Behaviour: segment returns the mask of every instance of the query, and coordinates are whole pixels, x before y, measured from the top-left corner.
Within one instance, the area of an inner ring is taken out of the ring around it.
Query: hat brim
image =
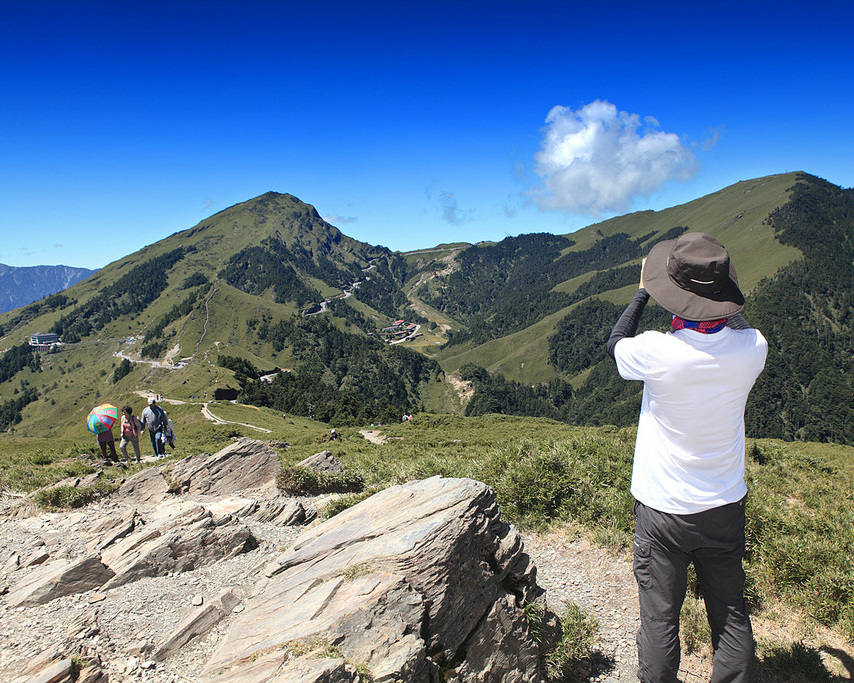
[[[740,312],[744,309],[745,302],[744,297],[738,286],[737,277],[734,267],[730,261],[729,280],[723,289],[709,298],[681,288],[672,280],[667,271],[667,260],[676,240],[669,240],[657,243],[647,257],[643,272],[644,288],[657,303],[670,312],[686,320],[699,322],[727,318]]]

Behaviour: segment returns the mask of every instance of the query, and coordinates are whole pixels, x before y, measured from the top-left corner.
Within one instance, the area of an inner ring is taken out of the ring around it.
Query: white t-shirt
[[[744,478],[744,408],[749,392],[764,366],[767,353],[767,342],[759,331],[753,329],[737,330],[726,328],[719,332],[707,335],[687,328],[673,333],[648,332],[619,340],[614,350],[619,373],[624,379],[645,381],[634,458],[631,493],[643,504],[665,513],[692,514],[738,501],[747,493]]]

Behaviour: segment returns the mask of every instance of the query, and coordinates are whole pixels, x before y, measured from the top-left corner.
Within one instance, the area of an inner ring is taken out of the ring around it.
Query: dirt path
[[[208,420],[218,424],[235,424],[249,428],[262,433],[272,433],[272,430],[262,427],[246,423],[226,420],[213,414],[210,410],[208,401],[201,403],[191,403],[191,405],[201,405],[201,414]],[[188,403],[182,400],[165,398],[160,394],[157,399],[158,403],[166,403],[174,405],[182,405]],[[140,396],[147,399],[153,393],[145,391],[136,391],[135,393]]]
[[[384,435],[378,430],[360,430],[359,433],[366,439],[373,443],[381,445],[386,443],[389,441],[388,437]]]
[[[249,428],[264,433],[271,433],[273,430],[246,423],[233,421],[229,421],[214,415],[210,410],[207,403],[203,403],[201,412],[205,418],[218,424],[235,424]]]

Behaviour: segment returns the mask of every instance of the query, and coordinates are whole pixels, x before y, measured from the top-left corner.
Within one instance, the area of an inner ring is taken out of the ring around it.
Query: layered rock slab
[[[156,523],[152,523],[108,547],[101,555],[101,560],[115,574],[103,584],[102,590],[111,589],[144,577],[161,576],[171,573],[187,571],[229,558],[255,548],[257,543],[249,528],[230,515],[215,516],[200,505]]]
[[[293,643],[328,643],[351,665],[367,666],[376,681],[439,681],[442,669],[454,668],[460,681],[539,681],[538,648],[530,636],[521,606],[541,592],[536,583],[536,571],[515,528],[501,521],[493,490],[476,480],[434,478],[389,488],[304,533],[292,547],[268,567],[266,576],[205,667],[205,681],[228,679],[248,683],[303,680],[306,662]]]
[[[213,455],[205,453],[189,456],[176,463],[169,474],[172,480],[171,490],[183,493],[213,495],[230,495],[267,486],[274,486],[275,478],[283,469],[277,453],[262,441],[242,438]]]

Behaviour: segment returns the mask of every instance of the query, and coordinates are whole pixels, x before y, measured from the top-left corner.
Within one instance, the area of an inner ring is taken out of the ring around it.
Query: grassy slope
[[[168,290],[137,319],[115,321],[102,330],[98,341],[89,340],[46,358],[45,371],[33,377],[26,373],[0,387],[0,399],[12,398],[22,379],[37,387],[44,399],[27,407],[17,433],[38,436],[56,432],[74,434],[80,431],[81,418],[95,403],[132,401],[134,390],[150,391],[186,401],[222,386],[236,386],[231,372],[215,366],[217,353],[247,358],[259,368],[290,367],[289,353],[274,354],[270,345],[252,341],[246,324],[250,318],[275,320],[293,313],[293,308],[273,302],[269,295],[249,296],[215,279],[216,274],[232,253],[269,235],[272,227],[251,212],[241,213],[243,205],[237,205],[189,230],[179,232],[105,267],[92,277],[65,292],[82,303],[138,263],[191,242],[196,248],[170,272]],[[799,254],[774,242],[769,227],[762,224],[769,211],[784,201],[795,174],[791,174],[740,183],[709,196],[660,212],[643,212],[609,220],[572,234],[577,249],[587,248],[600,236],[625,231],[635,237],[681,225],[718,235],[731,250],[738,265],[741,283],[749,290],[761,276],[769,274]],[[547,338],[566,311],[561,311],[518,333],[473,349],[454,347],[446,351],[437,351],[442,335],[428,331],[411,346],[438,359],[447,372],[473,361],[514,380],[530,383],[546,381],[554,375],[547,361]],[[193,273],[205,274],[212,281],[206,291],[207,311],[201,300],[191,315],[170,325],[167,331],[176,333],[168,343],[174,359],[194,357],[188,366],[178,370],[160,369],[141,364],[115,386],[108,382],[119,360],[113,354],[119,351],[133,356],[142,343],[126,344],[120,341],[130,336],[140,336],[163,315],[186,298],[189,292],[179,287]],[[0,349],[23,342],[29,334],[48,330],[62,312],[54,312],[28,322],[0,341]],[[426,387],[424,402],[432,410],[460,410],[459,398],[446,386]],[[440,260],[465,245],[440,245],[433,250],[405,255],[407,259]],[[634,288],[628,287],[601,296],[620,305],[629,299]],[[349,258],[364,245],[344,238],[342,243]],[[557,286],[564,291],[573,291],[588,275]],[[422,306],[424,315],[440,324],[455,324],[446,318],[437,319],[435,313]],[[274,200],[289,205],[297,200],[280,195]],[[371,314],[369,307],[357,304],[362,313]],[[15,311],[0,316],[6,321]]]
[[[675,226],[686,226],[692,231],[706,232],[717,237],[727,246],[738,269],[739,282],[748,293],[759,281],[800,256],[799,250],[781,245],[774,239],[772,228],[763,222],[770,212],[788,200],[788,189],[794,184],[796,174],[791,173],[750,181],[743,181],[706,197],[659,212],[646,211],[616,218],[583,229],[568,236],[577,242],[571,249],[580,251],[590,248],[600,237],[624,232],[636,238],[654,231],[661,233]],[[555,375],[548,363],[548,337],[553,333],[555,324],[570,311],[570,307],[548,317],[522,331],[474,348],[452,347],[436,357],[446,372],[454,371],[466,363],[472,362],[502,374],[508,379],[529,383],[546,381]],[[621,305],[629,300],[636,288],[627,287],[596,297]],[[577,278],[557,286],[560,291],[573,292],[587,277]]]
[[[47,433],[78,435],[82,419],[95,404],[106,401],[119,405],[128,402],[139,412],[145,403],[133,391],[159,393],[184,401],[208,392],[209,399],[217,387],[236,387],[232,372],[215,366],[218,353],[246,358],[261,370],[290,367],[291,359],[287,350],[275,355],[270,344],[259,344],[250,334],[246,323],[250,318],[276,320],[293,315],[294,306],[275,303],[269,294],[250,296],[216,279],[216,275],[232,254],[247,246],[256,245],[276,230],[290,244],[293,236],[290,224],[272,226],[252,212],[244,212],[245,201],[201,222],[198,226],[175,234],[106,266],[93,276],[64,292],[81,304],[140,263],[191,243],[196,249],[178,262],[170,273],[167,290],[134,320],[120,319],[109,324],[94,337],[44,357],[44,371],[34,376],[27,370],[12,381],[0,385],[0,399],[11,399],[23,380],[38,388],[42,399],[24,409],[22,423],[14,428],[18,435],[41,436]],[[144,332],[191,293],[180,288],[187,277],[199,273],[209,277],[210,284],[190,315],[167,326],[166,335],[173,333],[165,355],[174,363],[183,358],[193,358],[186,367],[178,369],[157,368],[145,363],[136,364],[133,371],[114,386],[109,381],[120,359],[114,356],[117,351],[138,359]],[[0,340],[0,350],[26,341],[31,333],[47,331],[68,308],[39,317],[22,325]],[[307,243],[321,238],[325,229],[296,198],[279,194],[269,199],[285,212],[293,208],[312,226]],[[342,261],[356,261],[356,254],[370,247],[343,236],[338,244]],[[318,282],[322,296],[340,293]],[[358,308],[368,316],[374,311],[360,303]],[[17,311],[0,315],[0,322],[10,319]],[[126,343],[128,337],[135,337],[137,341]]]

